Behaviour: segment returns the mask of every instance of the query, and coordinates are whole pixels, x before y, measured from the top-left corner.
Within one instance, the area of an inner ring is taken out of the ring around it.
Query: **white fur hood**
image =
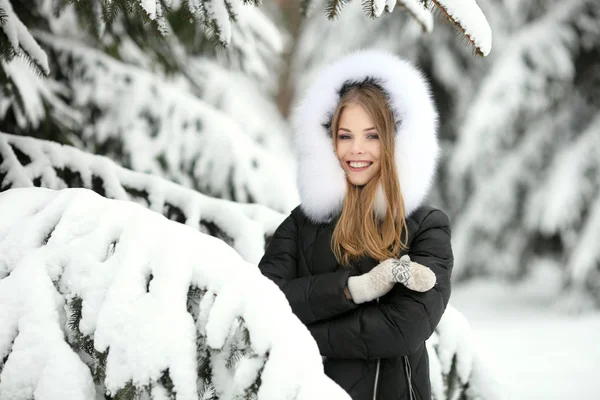
[[[310,87],[292,115],[298,163],[297,182],[301,200],[301,208],[312,221],[319,223],[329,221],[340,212],[346,192],[346,177],[337,159],[327,127],[340,99],[340,90],[344,84],[372,79],[385,90],[396,118],[395,154],[396,164],[407,216],[420,206],[427,194],[435,173],[439,152],[439,146],[437,136],[438,116],[433,102],[429,85],[423,74],[410,63],[392,54],[376,50],[364,50],[347,55],[322,70]],[[376,204],[386,204],[381,189]]]

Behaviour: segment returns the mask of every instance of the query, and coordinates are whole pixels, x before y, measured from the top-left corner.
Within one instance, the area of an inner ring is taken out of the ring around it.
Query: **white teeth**
[[[366,167],[370,165],[370,162],[350,162],[349,165],[353,168],[361,168]]]

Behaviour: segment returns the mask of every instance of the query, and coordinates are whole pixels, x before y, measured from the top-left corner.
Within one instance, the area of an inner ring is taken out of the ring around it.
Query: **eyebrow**
[[[352,132],[348,129],[343,127],[338,128],[339,131],[342,131],[350,133]],[[369,128],[364,129],[364,132],[372,131],[377,129],[375,127],[371,127]]]

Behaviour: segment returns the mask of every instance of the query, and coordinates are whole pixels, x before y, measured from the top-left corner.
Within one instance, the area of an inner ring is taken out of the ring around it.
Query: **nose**
[[[352,141],[351,154],[363,154],[364,152],[363,147],[364,147],[361,139],[355,139]]]

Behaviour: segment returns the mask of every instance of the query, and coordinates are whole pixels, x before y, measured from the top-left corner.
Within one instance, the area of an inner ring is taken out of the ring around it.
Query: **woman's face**
[[[362,186],[366,184],[379,172],[380,166],[381,142],[372,119],[360,104],[349,104],[342,110],[338,126],[336,145],[336,154],[341,165],[345,172],[350,183],[358,186]]]

